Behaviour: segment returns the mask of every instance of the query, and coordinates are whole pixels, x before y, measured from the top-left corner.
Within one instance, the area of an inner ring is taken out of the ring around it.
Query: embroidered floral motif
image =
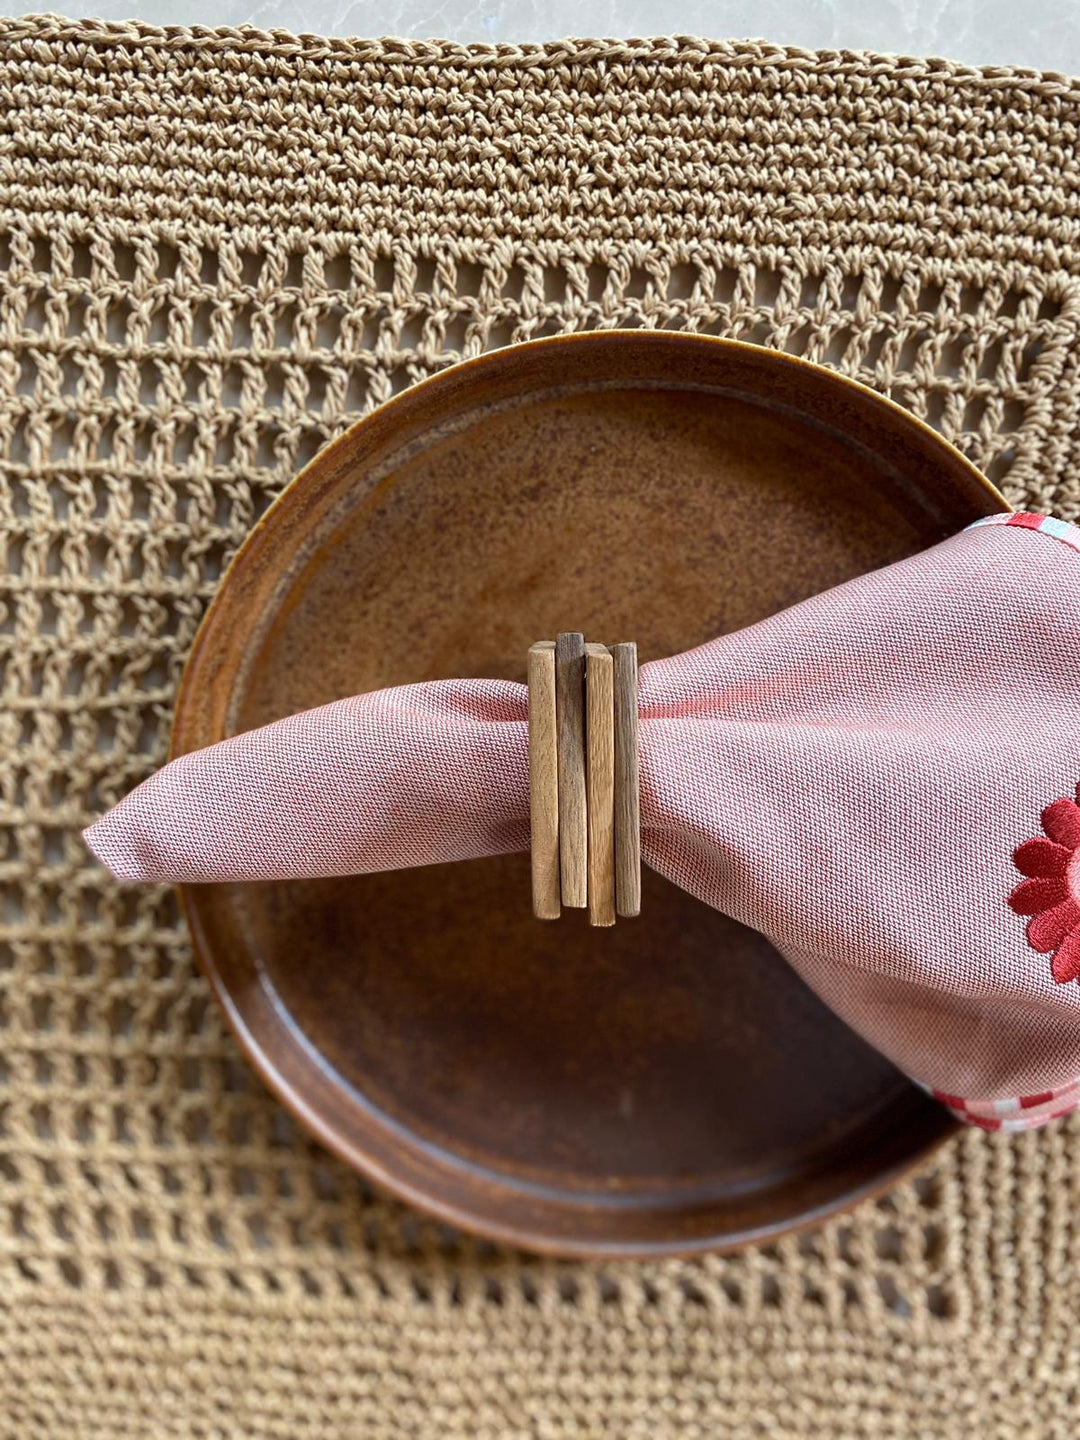
[[[1061,797],[1044,810],[1041,819],[1046,838],[1040,837],[1023,842],[1014,853],[1014,862],[1025,878],[1009,896],[1009,904],[1016,913],[1031,917],[1027,926],[1027,941],[1038,953],[1051,954],[1052,977],[1059,983],[1080,979],[1080,803],[1080,788],[1078,784],[1076,800]]]

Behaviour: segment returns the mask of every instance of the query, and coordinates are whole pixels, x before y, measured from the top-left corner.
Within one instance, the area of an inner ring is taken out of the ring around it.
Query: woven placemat
[[[1018,502],[1078,518],[1079,84],[1060,77],[901,59],[674,40],[464,48],[69,22],[50,17],[0,23],[0,522],[7,557],[0,617],[0,1436],[7,1437],[589,1437],[995,1437],[1073,1437],[1078,1403],[1080,1124],[1011,1139],[964,1132],[919,1178],[813,1233],[723,1259],[594,1266],[538,1260],[460,1237],[378,1195],[302,1135],[248,1072],[198,974],[170,891],[117,888],[86,860],[79,829],[164,759],[175,684],[196,627],[231,552],[299,465],[367,408],[466,354],[539,335],[599,326],[660,326],[736,335],[834,365],[885,391],[944,431]]]

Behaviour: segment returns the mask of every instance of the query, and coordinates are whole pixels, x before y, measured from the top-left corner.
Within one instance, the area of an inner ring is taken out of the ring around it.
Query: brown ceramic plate
[[[638,1255],[728,1246],[813,1221],[888,1183],[951,1130],[950,1119],[827,1011],[764,940],[647,872],[641,919],[595,932],[575,913],[552,925],[532,920],[527,856],[415,871],[315,882],[188,887],[185,898],[198,952],[242,1044],[275,1092],[333,1151],[419,1206],[486,1235],[560,1253]],[[457,675],[523,677],[528,644],[563,629],[638,641],[643,660],[678,652],[934,542],[1005,502],[958,453],[892,403],[819,367],[756,347],[688,335],[629,332],[544,340],[458,366],[396,398],[319,455],[271,509],[241,551],[201,628],[180,694],[174,738],[176,754],[323,702],[386,685]]]

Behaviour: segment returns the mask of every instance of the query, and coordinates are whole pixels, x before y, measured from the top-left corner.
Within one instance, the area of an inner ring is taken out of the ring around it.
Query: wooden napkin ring
[[[540,919],[558,919],[562,908],[588,908],[591,925],[614,925],[616,916],[633,917],[640,912],[640,821],[636,644],[626,643],[611,647],[586,643],[581,633],[569,632],[531,646],[528,657],[531,861],[534,914]]]

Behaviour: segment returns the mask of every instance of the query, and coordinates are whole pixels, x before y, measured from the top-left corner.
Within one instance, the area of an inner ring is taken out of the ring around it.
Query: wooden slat
[[[612,646],[614,670],[615,777],[614,798],[616,905],[618,915],[624,917],[638,916],[641,905],[641,842],[638,732],[638,665],[636,644],[629,642]]]
[[[560,896],[557,730],[556,711],[555,646],[553,640],[533,644],[528,655],[528,714],[532,895],[534,913],[538,919],[558,919],[561,913]]]
[[[587,819],[588,841],[588,902],[590,925],[609,926],[615,924],[614,775],[615,760],[613,660],[610,651],[602,645],[588,644],[586,650]]]
[[[587,829],[585,754],[585,647],[581,633],[562,633],[556,639],[556,679],[559,840],[562,905],[572,908],[584,908],[587,902]]]

